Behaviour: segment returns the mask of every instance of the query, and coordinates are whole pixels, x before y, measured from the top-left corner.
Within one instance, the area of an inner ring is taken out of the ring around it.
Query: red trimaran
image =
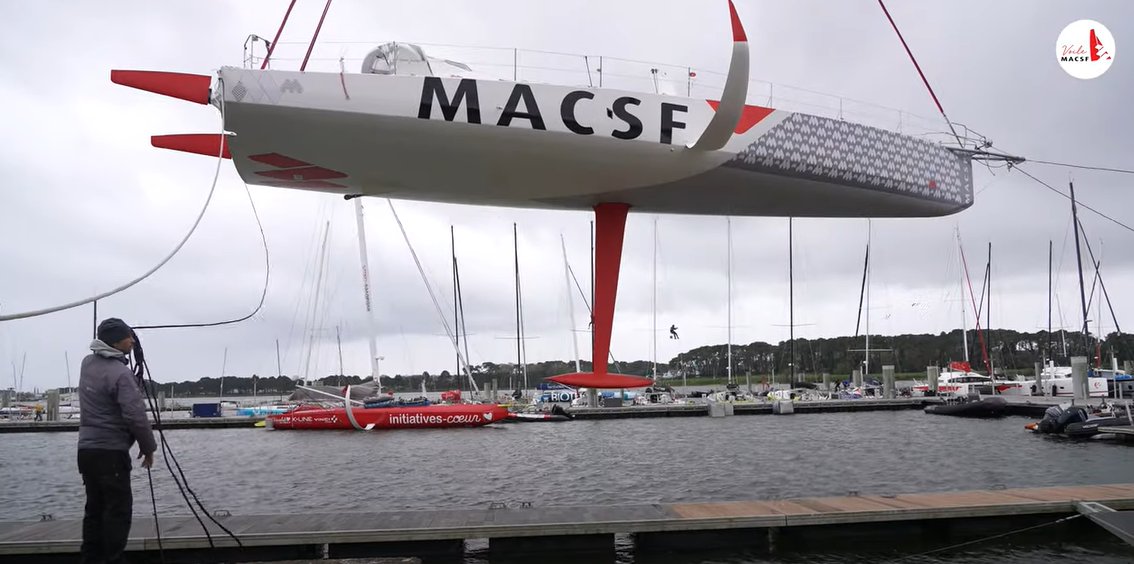
[[[287,413],[267,416],[267,425],[274,429],[335,430],[355,429],[360,430],[422,428],[477,427],[501,421],[510,415],[506,408],[493,404],[464,404],[394,407],[364,408],[354,407],[355,400],[350,399],[350,386],[346,389],[343,407],[327,407],[315,405],[303,405]]]
[[[641,212],[739,216],[848,217],[925,217],[953,214],[973,204],[971,153],[919,138],[841,120],[746,104],[750,58],[745,32],[732,1],[728,2],[733,41],[732,56],[720,100],[631,92],[599,87],[573,87],[464,77],[452,62],[429,59],[416,45],[386,44],[370,53],[360,73],[304,71],[323,21],[322,17],[298,72],[266,68],[295,1],[293,0],[260,68],[222,67],[214,77],[182,73],[112,70],[113,82],[219,108],[224,134],[155,135],[151,142],[158,147],[231,159],[240,175],[248,183],[341,194],[481,205],[594,210],[596,234],[592,356],[593,371],[560,375],[549,379],[569,386],[612,389],[648,386],[651,379],[608,372],[609,354],[625,224],[630,208]],[[320,411],[302,410],[277,418],[275,424],[309,428],[372,428],[485,424],[496,421],[503,411],[475,404],[389,411],[346,407]]]

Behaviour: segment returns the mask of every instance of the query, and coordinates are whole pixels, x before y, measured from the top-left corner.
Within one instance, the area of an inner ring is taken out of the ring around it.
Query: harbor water
[[[242,429],[168,431],[166,436],[194,491],[209,510],[237,514],[369,512],[400,509],[482,508],[493,502],[546,506],[717,501],[853,494],[879,494],[989,488],[1134,482],[1134,447],[1095,441],[1076,442],[1030,435],[1022,429],[1028,419],[970,420],[931,416],[913,410],[893,412],[576,421],[564,423],[496,425],[482,428],[361,433],[281,431]],[[81,517],[84,495],[76,467],[75,432],[3,435],[0,481],[0,521],[37,519],[42,513],[69,519]],[[979,546],[980,554],[997,549],[996,561],[1129,562],[1134,553],[1104,535],[1085,545],[1014,544],[1010,539]],[[189,514],[159,454],[153,475],[159,514]],[[134,471],[135,514],[151,514],[145,471]],[[758,557],[740,552],[718,554],[710,560],[673,556],[672,562],[762,562]],[[806,561],[844,562],[839,555],[814,555]],[[958,559],[954,552],[948,562],[987,561]]]

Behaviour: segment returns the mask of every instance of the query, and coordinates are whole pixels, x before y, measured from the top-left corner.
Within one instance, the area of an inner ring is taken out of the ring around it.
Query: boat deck
[[[704,542],[704,533],[732,533],[730,544],[741,538],[762,542],[795,534],[825,536],[857,526],[856,530],[892,532],[902,522],[913,524],[931,522],[937,532],[945,521],[984,519],[980,534],[989,535],[988,523],[1019,528],[1019,518],[1047,519],[1076,513],[1079,502],[1097,502],[1117,510],[1134,509],[1134,483],[1122,484],[879,495],[864,495],[722,502],[626,505],[616,506],[510,507],[357,513],[250,515],[217,517],[219,521],[241,539],[243,550],[211,522],[208,527],[219,552],[208,552],[208,559],[286,559],[325,555],[336,557],[460,554],[465,539],[490,539],[491,550],[561,550],[572,545],[587,549],[613,545],[613,535],[632,533],[638,549],[667,545],[685,534]],[[35,522],[0,522],[0,558],[7,562],[46,560],[76,553],[80,545],[81,520],[48,520]],[[164,517],[160,519],[162,544],[166,557],[181,555],[202,558],[210,543],[193,517]],[[152,519],[136,518],[127,548],[135,555],[152,557],[159,548]]]

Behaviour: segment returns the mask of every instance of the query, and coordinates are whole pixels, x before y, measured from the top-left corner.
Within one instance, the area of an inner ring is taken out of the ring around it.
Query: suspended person
[[[82,531],[81,563],[122,563],[132,519],[132,505],[130,448],[136,441],[139,446],[138,458],[145,469],[151,468],[157,447],[138,382],[127,364],[127,356],[136,344],[133,330],[119,318],[108,318],[99,325],[90,347],[92,353],[82,360],[79,387],[81,411],[78,445],[78,466],[85,486],[86,500]]]
[[[679,338],[676,325],[671,325],[671,326],[669,330],[671,339],[679,339]]]

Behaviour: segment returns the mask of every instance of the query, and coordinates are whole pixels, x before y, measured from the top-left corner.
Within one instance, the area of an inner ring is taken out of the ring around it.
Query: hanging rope
[[[40,316],[65,310],[85,305],[119,293],[131,287],[144,280],[156,272],[171,260],[182,248],[186,244],[197,228],[209,206],[215,192],[218,182],[225,144],[221,142],[217,157],[217,162],[212,182],[205,202],[189,230],[183,238],[165,258],[152,268],[137,278],[118,287],[94,296],[68,303],[43,309],[4,315],[0,315],[0,322]],[[219,98],[219,107],[221,114],[221,123],[220,134],[223,138],[225,131],[225,108],[223,94]],[[219,91],[223,93],[223,80],[218,80],[220,85]]]
[[[913,559],[922,559],[928,555],[955,549],[1005,537],[1065,522],[1081,517],[1082,515],[1076,514],[1049,522],[1031,526],[1011,531],[966,542],[955,544],[940,548],[899,558],[888,562],[901,562]]]

